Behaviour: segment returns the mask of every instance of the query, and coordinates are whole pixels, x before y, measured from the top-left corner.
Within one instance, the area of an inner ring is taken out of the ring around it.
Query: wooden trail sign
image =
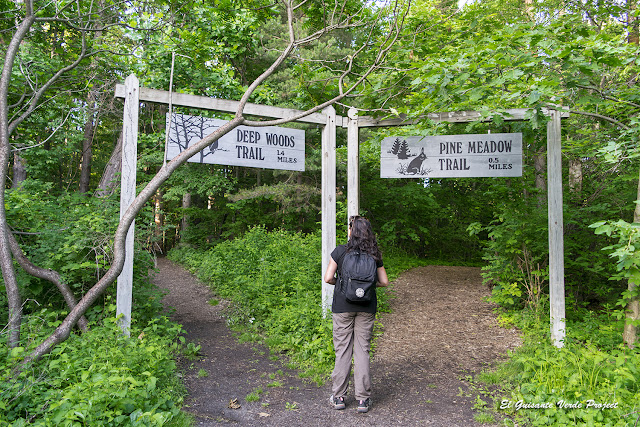
[[[518,177],[522,175],[522,133],[501,133],[499,134],[483,134],[397,137],[388,137],[383,140],[381,146],[381,178],[445,178],[468,177]]]
[[[188,162],[241,166],[274,169],[305,171],[305,134],[304,130],[279,127],[258,127],[240,126],[215,141],[211,145],[189,159]],[[168,123],[169,135],[167,146],[167,160],[171,160],[194,143],[208,135],[227,122],[223,120],[180,114],[172,114],[170,123]]]

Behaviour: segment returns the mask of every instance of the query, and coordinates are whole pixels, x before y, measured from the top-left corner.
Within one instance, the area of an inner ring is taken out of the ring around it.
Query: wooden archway
[[[336,127],[347,128],[348,142],[348,180],[347,184],[348,216],[357,215],[359,211],[359,128],[397,126],[416,124],[419,120],[390,119],[380,120],[367,116],[359,117],[356,109],[350,109],[347,117],[337,116],[333,107],[327,107],[320,113],[314,113],[295,121],[313,123],[322,126],[322,270],[318,276],[321,277],[329,262],[331,252],[336,245]],[[547,179],[549,226],[550,309],[551,335],[554,345],[562,348],[565,335],[564,259],[561,148],[561,119],[569,114],[554,109],[543,112],[551,117],[547,129]],[[123,119],[123,137],[121,187],[121,216],[135,197],[138,114],[139,103],[143,101],[232,113],[237,111],[239,102],[140,87],[137,77],[130,75],[124,85],[116,84],[115,97],[125,99]],[[126,335],[130,329],[133,271],[133,225],[127,235],[125,267],[118,279],[117,315],[121,315],[121,325]],[[299,110],[251,104],[246,104],[245,114],[273,118],[285,118],[299,114]],[[460,123],[481,120],[482,116],[478,111],[432,113],[423,118],[434,121]],[[528,109],[511,109],[500,113],[504,121],[524,121]],[[322,282],[322,307],[325,312],[330,308],[334,287]]]

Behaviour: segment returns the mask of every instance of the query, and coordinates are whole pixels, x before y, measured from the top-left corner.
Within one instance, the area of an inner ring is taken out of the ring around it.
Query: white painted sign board
[[[491,134],[447,135],[433,136],[386,137],[381,144],[381,178],[447,178],[470,177],[518,177],[522,175],[522,133],[497,133]]]
[[[300,171],[305,171],[305,130],[280,127],[257,127],[239,126],[188,160],[190,162],[239,166]],[[170,123],[168,123],[169,135],[167,149],[167,161],[178,155],[191,144],[199,141],[227,122],[223,120],[180,114],[172,114]]]

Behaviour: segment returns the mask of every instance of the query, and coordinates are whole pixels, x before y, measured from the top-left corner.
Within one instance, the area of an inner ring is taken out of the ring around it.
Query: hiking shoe
[[[366,400],[359,400],[357,407],[357,412],[360,413],[364,413],[368,412],[371,406],[371,401],[368,397]]]
[[[330,398],[330,404],[332,405],[333,409],[340,410],[345,409],[346,405],[345,404],[344,397],[340,397],[338,398],[331,395]]]

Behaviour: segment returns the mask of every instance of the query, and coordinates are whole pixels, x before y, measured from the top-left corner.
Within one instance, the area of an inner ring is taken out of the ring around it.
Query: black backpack
[[[369,254],[365,252],[353,251],[349,251],[344,256],[340,273],[340,289],[348,302],[358,304],[367,304],[372,300],[377,278],[377,269],[375,259]]]

